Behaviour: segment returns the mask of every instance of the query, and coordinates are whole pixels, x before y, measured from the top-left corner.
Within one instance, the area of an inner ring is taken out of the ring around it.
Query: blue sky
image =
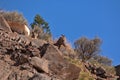
[[[53,35],[53,38],[57,38],[62,34],[66,35],[67,38],[70,43],[73,44],[74,42],[74,41],[83,36],[85,36],[91,39],[97,36],[101,38],[103,42],[101,46],[101,55],[107,56],[108,57],[113,60],[113,65],[115,65],[120,64],[120,58],[119,60],[120,54],[120,11],[120,0],[28,0],[0,0],[0,8],[3,9],[10,11],[15,11],[15,10],[23,14],[28,21],[29,25],[33,20],[33,19],[36,14],[40,14],[49,24]]]

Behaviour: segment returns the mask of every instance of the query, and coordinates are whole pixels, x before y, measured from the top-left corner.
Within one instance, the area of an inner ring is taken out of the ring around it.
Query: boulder
[[[46,59],[48,62],[48,66],[49,64],[48,68],[49,74],[51,74],[61,79],[62,80],[73,80],[78,79],[79,74],[80,72],[80,68],[79,68],[65,60],[63,56],[62,57],[62,53],[58,50],[58,48],[53,45],[49,44],[44,44],[42,48],[41,49],[41,55],[42,59]]]
[[[20,70],[15,67],[14,68],[14,69],[10,75],[9,75],[7,79],[4,80],[29,80],[33,75],[34,74],[26,70]]]
[[[2,30],[0,30],[0,80],[30,80],[28,79],[35,80],[55,80],[74,80],[78,79],[80,71],[80,68],[79,68],[65,60],[63,55],[59,49],[55,46],[51,44],[46,44],[46,42],[41,40],[42,41],[38,40],[37,39],[37,43],[35,39],[34,40],[29,37],[23,36],[25,35],[20,35],[16,33],[6,32]],[[36,76],[37,73],[37,78]]]
[[[31,58],[30,62],[33,66],[33,67],[37,69],[38,72],[42,72],[42,71],[46,73],[49,73],[48,67],[49,69],[48,61],[44,59],[42,59],[38,57],[32,57],[32,60]]]
[[[36,46],[37,48],[41,46],[42,46],[47,43],[45,40],[39,39],[34,39],[34,37],[31,41],[32,46]]]
[[[38,73],[40,74],[36,74],[31,78],[28,80],[54,80],[50,78],[52,77],[50,77],[45,74]]]
[[[1,60],[0,61],[0,80],[7,80],[7,79],[12,72],[10,65]]]

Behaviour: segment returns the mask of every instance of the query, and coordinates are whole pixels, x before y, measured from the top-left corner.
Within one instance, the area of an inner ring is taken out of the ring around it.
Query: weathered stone
[[[108,73],[104,68],[105,67],[95,65],[95,64],[86,63],[85,65],[86,69],[88,69],[89,72],[93,74],[91,75],[95,75],[96,77],[97,78],[93,77],[97,80],[107,80],[105,79],[109,80],[118,79],[116,78],[118,77],[113,74]]]
[[[50,77],[45,74],[36,74],[31,78],[28,80],[54,80],[50,78],[52,77]]]
[[[18,40],[19,38],[19,37],[18,33],[14,32],[15,33],[9,33],[9,35],[12,41],[13,40]]]
[[[33,76],[33,73],[30,72],[26,70],[23,70],[23,71],[16,68],[14,68],[14,69],[7,79],[5,80],[27,80]]]
[[[49,69],[47,68],[49,68],[48,61],[44,59],[42,59],[38,57],[32,57],[31,61],[29,62],[39,71],[37,72],[44,71],[45,73],[49,73]]]
[[[31,38],[27,36],[23,35],[19,35],[20,39],[19,38],[18,43],[23,43],[25,45],[31,44],[30,43]]]
[[[7,22],[4,18],[4,17],[0,15],[0,29],[4,30],[5,31],[12,32],[10,28],[10,27]]]
[[[29,44],[26,48],[29,52],[31,55],[31,57],[38,56],[36,57],[40,57],[40,50],[38,48],[30,46]]]
[[[7,80],[8,76],[12,73],[12,71],[9,64],[5,63],[4,61],[0,60],[0,80]]]
[[[54,75],[58,77],[59,78],[61,78],[61,80],[74,80],[78,78],[80,70],[79,68],[72,64],[71,64],[64,59],[61,52],[54,46],[50,44],[45,44],[41,49],[42,59],[44,59],[48,60],[49,67],[48,70],[49,68],[49,73]]]
[[[39,39],[32,39],[31,41],[31,45],[34,46],[38,47],[37,48],[41,46],[42,46],[47,43],[46,41]]]

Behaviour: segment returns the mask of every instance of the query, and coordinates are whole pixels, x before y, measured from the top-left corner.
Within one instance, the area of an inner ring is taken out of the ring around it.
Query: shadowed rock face
[[[28,80],[51,80],[53,79],[45,74],[36,74],[31,78]]]
[[[115,65],[116,73],[119,77],[120,75],[120,65],[117,65],[116,67]]]
[[[78,80],[79,75],[80,71],[80,68],[79,68],[74,65],[70,63],[65,59],[64,58],[63,53],[55,46],[43,40],[37,39],[33,39],[29,37],[22,35],[16,34],[18,33],[13,33],[8,31],[0,30],[0,80]],[[97,76],[96,80],[105,80],[110,79],[108,80],[113,80],[114,78],[111,79],[111,76],[107,75],[104,69],[105,68],[102,68],[94,66],[88,64],[88,65],[85,66],[91,73]],[[119,66],[116,66],[116,71],[118,71],[117,75],[119,75]]]
[[[49,67],[48,65],[49,73],[53,74],[63,80],[76,80],[77,79],[79,75],[80,69],[74,65],[69,63],[65,60],[64,59],[61,52],[54,46],[50,44],[45,44],[41,49],[42,52],[40,53],[43,54],[42,58],[48,60],[48,63]]]
[[[96,75],[96,80],[114,80],[115,79],[116,80],[117,78],[118,77],[114,75],[109,73],[105,70],[106,69],[101,66],[94,65],[92,64],[86,63],[84,64],[87,70],[94,75]]]
[[[7,32],[3,30],[0,30],[0,80],[75,80],[77,79],[79,75],[80,69],[74,65],[69,63],[69,62],[64,59],[62,54],[57,47],[42,40],[32,39],[29,37],[23,36],[25,35],[20,35],[16,33]]]
[[[117,65],[116,67],[115,65],[116,75],[119,76],[119,78],[116,80],[120,80],[120,69],[120,65]]]

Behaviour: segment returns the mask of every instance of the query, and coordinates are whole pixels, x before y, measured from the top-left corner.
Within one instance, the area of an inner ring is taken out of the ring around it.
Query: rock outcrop
[[[48,62],[49,68],[48,66],[49,72],[50,74],[54,74],[57,78],[58,77],[63,80],[76,80],[78,78],[80,70],[79,68],[72,64],[71,64],[64,59],[61,52],[57,49],[59,48],[57,48],[53,45],[49,44],[45,44],[41,49],[42,58],[47,60]]]
[[[28,80],[53,80],[53,79],[45,74],[44,74],[38,73],[40,74],[36,74],[31,78]],[[55,78],[55,80],[56,80],[56,79]]]
[[[42,40],[33,39],[29,37],[22,35],[20,35],[16,33],[9,32],[2,30],[0,30],[0,80],[77,80],[79,76],[80,70],[80,68],[79,68],[65,60],[62,54],[57,47]]]
[[[69,62],[71,61],[66,60],[63,53],[63,52],[65,52],[60,49],[61,45],[65,46],[64,40],[58,40],[56,44],[47,42],[43,40],[39,39],[34,39],[30,37],[23,35],[17,34],[19,33],[12,32],[9,26],[5,20],[1,15],[0,18],[0,80],[78,80],[80,73],[81,69],[75,65],[71,63]],[[84,66],[86,70],[92,74],[93,75],[95,75],[95,80],[111,80],[115,79],[115,77],[107,73],[105,69],[102,67],[89,64],[85,64]],[[115,69],[116,67],[117,76],[120,76],[120,66],[116,66]],[[120,78],[117,79],[120,80]]]
[[[86,69],[91,73],[96,76],[96,80],[111,80],[116,79],[116,76],[110,74],[106,72],[106,71],[102,66],[98,66],[87,63],[88,64],[85,64]]]

